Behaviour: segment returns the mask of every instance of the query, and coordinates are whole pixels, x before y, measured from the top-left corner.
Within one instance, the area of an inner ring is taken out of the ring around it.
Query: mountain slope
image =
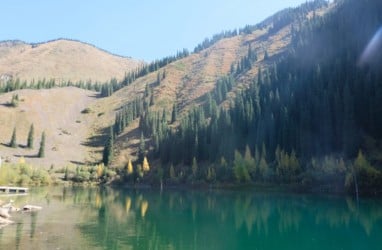
[[[0,95],[0,126],[2,127],[0,135],[0,147],[1,157],[11,162],[18,162],[20,157],[24,157],[27,163],[31,163],[36,166],[43,166],[48,167],[52,165],[59,167],[65,166],[71,163],[83,163],[92,160],[88,158],[89,147],[86,146],[87,139],[93,121],[87,118],[86,114],[80,112],[96,100],[96,93],[72,87],[66,88],[58,88],[46,90],[20,90]],[[41,137],[43,130],[46,134],[45,158],[36,158]],[[27,149],[26,147],[28,132],[32,123],[34,126],[34,149]],[[14,128],[16,129],[18,149],[8,147],[12,132]],[[11,107],[7,105],[13,96],[17,94],[20,100],[17,107]]]
[[[116,115],[121,112],[123,108],[137,100],[142,105],[152,97],[153,101],[147,112],[141,113],[116,137],[114,166],[121,166],[125,164],[127,159],[137,159],[141,133],[140,120],[144,121],[143,116],[157,112],[161,114],[165,111],[169,127],[175,131],[182,121],[182,117],[186,117],[190,110],[206,103],[208,94],[216,88],[218,79],[230,73],[233,67],[237,70],[250,49],[256,54],[256,58],[252,58],[251,67],[236,74],[237,84],[230,90],[224,103],[228,107],[237,93],[249,86],[257,75],[259,68],[266,69],[282,56],[289,48],[292,36],[291,27],[298,24],[297,19],[303,22],[312,16],[312,10],[301,12],[298,17],[281,24],[276,31],[272,22],[234,36],[221,39],[189,56],[171,63],[155,72],[143,76],[106,98],[95,98],[96,93],[70,88],[43,90],[44,97],[39,96],[40,91],[20,90],[0,96],[1,109],[2,113],[1,121],[8,129],[0,131],[1,152],[14,161],[21,155],[29,156],[27,161],[48,167],[52,164],[63,166],[72,162],[84,163],[100,161],[110,126],[114,126]],[[47,130],[48,147],[46,160],[32,157],[34,153],[22,148],[15,150],[4,145],[9,142],[13,127],[17,127],[21,144],[26,140],[26,136],[30,123],[35,123],[37,141],[42,130]],[[20,102],[19,107],[13,108],[6,105],[11,99],[13,94],[17,94],[26,102]],[[174,123],[170,124],[172,108],[175,104],[179,118]],[[145,134],[148,153],[154,147],[154,139]],[[316,9],[316,14],[322,15],[330,9],[325,4]],[[44,48],[43,44],[33,48],[29,45],[19,44],[13,46],[28,47],[28,51]],[[29,99],[41,99],[41,103],[28,103]],[[45,114],[39,118],[30,114]],[[71,41],[57,41],[59,45]],[[24,112],[26,106],[30,106],[29,112]],[[51,121],[51,125],[44,123],[44,120]],[[68,97],[70,92],[74,93],[72,98]],[[81,113],[87,107],[89,112]],[[150,93],[144,98],[148,89]],[[53,44],[48,44],[51,50]],[[56,110],[63,111],[62,115]],[[76,106],[76,99],[80,100]]]
[[[207,101],[205,105],[195,109],[180,120],[180,126],[176,129],[162,125],[164,121],[146,114],[141,115],[140,127],[146,135],[154,140],[150,156],[154,159],[160,159],[166,174],[164,178],[170,183],[219,182],[234,182],[283,183],[294,184],[317,190],[342,192],[345,190],[358,193],[381,193],[382,173],[382,133],[380,129],[382,125],[382,111],[381,107],[382,93],[382,75],[380,69],[382,62],[381,14],[382,4],[380,0],[348,0],[338,1],[333,11],[320,18],[315,12],[309,20],[292,29],[289,50],[277,60],[272,66],[260,71],[256,78],[245,80],[244,76],[252,71],[251,67],[230,74],[231,80],[217,84],[216,90],[242,84],[242,91],[238,91],[228,107],[219,109],[213,106],[219,104],[226,91],[213,91],[211,97],[215,100]]]
[[[129,58],[113,55],[88,44],[76,41],[60,39],[44,43],[36,44],[28,44],[18,41],[8,41],[0,43],[0,76],[10,76],[14,79],[18,78],[27,81],[47,79],[46,80],[54,79],[58,82],[65,81],[70,81],[74,82],[81,81],[105,82],[114,77],[118,79],[122,79],[125,73],[138,67],[143,62]]]
[[[232,66],[236,67],[247,55],[250,48],[258,59],[251,60],[251,67],[236,76],[238,85],[233,88],[227,95],[233,97],[237,91],[248,86],[257,75],[259,69],[266,69],[282,56],[289,48],[292,36],[292,25],[297,25],[311,18],[314,11],[301,11],[299,16],[284,24],[279,26],[277,31],[272,29],[273,23],[254,29],[249,32],[243,32],[235,36],[221,39],[209,47],[204,49],[185,58],[172,63],[156,72],[147,75],[138,79],[130,85],[118,91],[103,101],[113,103],[110,107],[101,109],[112,119],[117,111],[123,106],[134,101],[135,97],[143,97],[147,86],[152,89],[154,104],[149,109],[150,113],[166,111],[168,120],[171,116],[172,108],[176,104],[178,113],[182,116],[186,115],[188,111],[206,102],[206,95],[212,91],[221,77],[230,74]],[[141,131],[138,120],[128,126],[116,141],[117,156],[114,162],[115,165],[121,165],[128,158],[136,159],[138,155],[138,148]],[[322,4],[315,11],[317,16],[324,15],[334,6]],[[165,78],[161,80],[159,85],[156,84],[159,75],[166,74]],[[99,124],[99,130],[104,127],[106,123]],[[109,125],[113,125],[114,120],[110,120]],[[266,52],[268,57],[264,58]],[[176,127],[178,123],[171,126]]]

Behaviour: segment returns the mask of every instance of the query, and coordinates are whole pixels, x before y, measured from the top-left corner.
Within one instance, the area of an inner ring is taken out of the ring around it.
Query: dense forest
[[[165,112],[149,112],[150,96],[134,102],[117,115],[115,127],[119,132],[130,120],[140,117],[140,126],[142,135],[139,161],[146,153],[151,160],[159,159],[163,167],[158,167],[157,173],[146,179],[164,179],[171,183],[220,182],[246,182],[297,183],[322,188],[330,188],[354,190],[354,184],[358,185],[363,192],[376,192],[382,183],[381,164],[382,110],[381,106],[382,94],[382,76],[379,69],[382,62],[380,53],[368,58],[360,59],[363,52],[382,22],[382,2],[375,0],[350,0],[337,2],[337,7],[328,14],[323,17],[314,14],[309,21],[294,23],[292,29],[292,43],[289,51],[271,67],[264,70],[258,69],[258,75],[245,90],[238,92],[228,108],[220,105],[226,98],[227,93],[236,85],[240,75],[252,68],[252,63],[257,57],[249,46],[247,56],[231,68],[231,74],[220,79],[211,93],[205,96],[205,104],[195,108],[182,118],[178,118],[175,104],[170,118]],[[143,138],[151,138],[151,144],[145,146]]]

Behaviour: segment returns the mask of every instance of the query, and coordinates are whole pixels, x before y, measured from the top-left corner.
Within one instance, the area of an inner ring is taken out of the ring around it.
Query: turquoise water
[[[295,249],[382,249],[382,202],[378,199],[361,199],[358,204],[351,197],[341,197],[261,192],[257,191],[186,191],[166,190],[162,191],[142,190],[135,191],[106,188],[71,188],[56,187],[36,189],[26,196],[12,197],[17,205],[31,204],[42,206],[43,210],[36,213],[14,213],[12,218],[16,223],[0,229],[0,249]],[[0,196],[1,201],[11,198]]]

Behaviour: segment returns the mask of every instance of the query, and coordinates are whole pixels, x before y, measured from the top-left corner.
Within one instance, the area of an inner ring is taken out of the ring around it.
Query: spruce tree
[[[140,144],[139,142],[138,157],[138,161],[141,162],[143,161],[145,154],[145,142],[143,133],[141,133]]]
[[[154,95],[152,92],[150,96],[150,101],[149,105],[152,106],[154,105]]]
[[[197,162],[196,157],[193,157],[192,164],[192,168],[191,166],[193,178],[196,179],[198,170],[198,166]]]
[[[16,128],[14,128],[11,139],[9,145],[9,146],[13,148],[17,148],[17,141],[16,136],[17,138],[16,133]]]
[[[265,60],[269,59],[269,55],[267,51],[265,51],[264,54],[264,60]]]
[[[176,108],[177,110],[176,105],[174,102],[173,107],[171,121],[171,123],[174,123],[177,119],[177,112]]]
[[[34,136],[34,126],[35,125],[31,124],[30,129],[28,134],[27,143],[27,148],[31,149],[33,148]]]
[[[171,180],[175,180],[176,179],[176,175],[175,170],[173,165],[171,163],[169,171],[169,175]]]
[[[111,162],[113,158],[113,151],[114,139],[114,135],[113,126],[111,126],[110,129],[110,133],[107,141],[104,148],[103,153],[103,157],[102,161],[106,167],[107,166],[111,163]]]
[[[42,134],[41,138],[39,151],[38,153],[38,157],[41,158],[45,157],[45,130]]]

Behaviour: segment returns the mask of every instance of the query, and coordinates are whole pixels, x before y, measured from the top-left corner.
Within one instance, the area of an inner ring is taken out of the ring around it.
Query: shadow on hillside
[[[17,148],[25,149],[29,149],[27,145],[23,144],[17,144]],[[5,147],[9,147],[10,149],[10,147],[9,143],[0,143],[0,145],[4,146]]]
[[[75,165],[85,165],[85,163],[84,162],[76,161],[71,161],[69,162]]]
[[[14,108],[15,108],[15,106],[8,102],[4,103],[1,103],[0,105],[5,107]]]
[[[136,154],[138,148],[140,143],[140,138],[141,132],[139,128],[134,128],[134,129],[130,131],[127,133],[120,135],[116,141],[119,146],[123,148],[126,148],[127,146],[130,148],[133,155]]]
[[[103,147],[105,144],[108,137],[109,129],[109,127],[107,127],[97,131],[97,135],[89,137],[86,141],[81,143],[81,145],[89,147]]]
[[[10,147],[9,144],[10,143],[0,143],[0,145],[4,146],[5,147]]]
[[[31,155],[25,155],[15,154],[14,157],[22,158],[21,157],[32,159],[30,158],[39,158],[37,154]]]

